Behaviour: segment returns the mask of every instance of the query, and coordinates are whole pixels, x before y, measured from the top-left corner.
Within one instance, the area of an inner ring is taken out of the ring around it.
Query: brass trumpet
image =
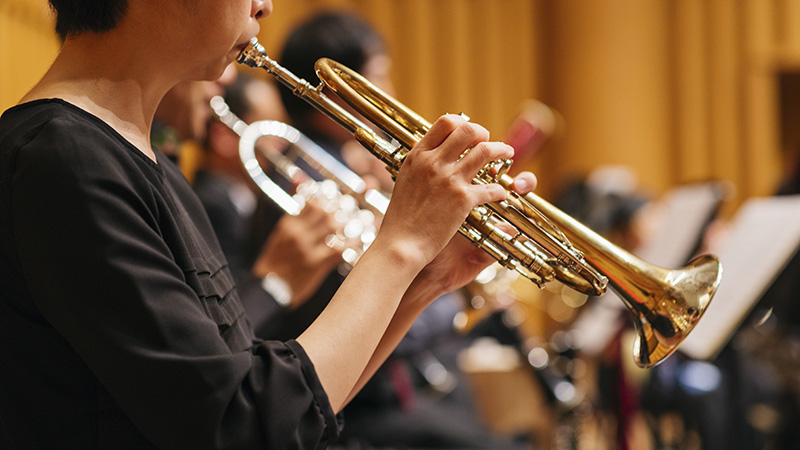
[[[534,194],[518,195],[510,187],[514,180],[507,173],[512,160],[491,162],[476,175],[473,183],[499,183],[508,190],[508,200],[478,206],[472,210],[459,231],[504,266],[518,272],[540,286],[555,279],[581,292],[592,295],[601,295],[611,286],[634,316],[634,323],[638,336],[633,351],[636,365],[645,368],[654,366],[673,353],[697,323],[707,308],[721,280],[722,266],[714,255],[700,255],[682,269],[670,270],[652,265],[623,250]],[[327,58],[319,59],[314,66],[322,83],[316,87],[288,71],[267,56],[255,37],[237,58],[239,63],[265,70],[303,99],[349,130],[361,144],[387,165],[387,169],[394,174],[398,172],[406,154],[430,128],[430,123],[350,69]],[[339,106],[322,92],[326,86],[363,116],[400,144],[393,144],[377,135],[372,129]],[[511,233],[504,231],[506,224],[517,231]]]
[[[377,232],[375,222],[381,219],[390,200],[376,189],[368,189],[365,181],[296,129],[282,122],[269,120],[256,121],[248,125],[232,112],[222,97],[216,96],[210,100],[210,105],[218,120],[227,126],[239,136],[239,154],[242,165],[252,181],[269,198],[286,213],[292,215],[298,215],[307,201],[312,198],[320,201],[327,210],[336,212],[336,216],[342,226],[338,233],[327,238],[326,243],[330,246],[344,245],[342,256],[346,270],[355,263],[372,242]],[[290,194],[267,174],[257,156],[257,150],[272,166],[277,174],[285,179],[287,183],[296,186],[294,194]],[[286,154],[275,148],[270,149],[256,144],[261,137],[275,137],[290,147]],[[300,168],[289,155],[289,153],[309,165],[306,169]],[[307,172],[310,167],[321,180],[317,181]]]

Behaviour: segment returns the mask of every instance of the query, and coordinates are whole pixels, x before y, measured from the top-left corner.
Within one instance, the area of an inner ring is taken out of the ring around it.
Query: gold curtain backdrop
[[[54,59],[60,46],[60,42],[53,30],[54,22],[46,0],[0,0],[0,111],[16,103],[23,94],[34,85]]]
[[[394,62],[392,74],[399,99],[431,120],[443,112],[464,112],[491,130],[495,138],[502,138],[526,99],[540,99],[563,115],[565,127],[558,137],[550,141],[528,165],[540,177],[540,193],[549,198],[569,176],[581,176],[600,164],[627,164],[637,173],[642,188],[656,195],[679,183],[710,179],[730,181],[737,188],[727,211],[732,211],[744,198],[771,194],[800,145],[799,118],[798,78],[790,75],[800,69],[800,0],[651,0],[565,1],[543,0],[274,0],[274,15],[262,22],[261,42],[275,58],[289,28],[315,10],[335,8],[354,9],[375,25],[386,38]],[[53,23],[45,0],[0,0],[0,108],[11,106],[39,78],[58,50],[58,41],[52,30]]]

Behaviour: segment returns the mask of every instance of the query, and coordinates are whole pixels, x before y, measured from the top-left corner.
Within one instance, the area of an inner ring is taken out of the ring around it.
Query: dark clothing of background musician
[[[512,445],[493,437],[478,424],[468,397],[464,380],[455,392],[428,395],[423,391],[429,388],[413,358],[414,354],[424,354],[428,362],[432,356],[449,358],[438,351],[453,337],[452,323],[454,314],[460,309],[460,298],[439,298],[425,310],[411,328],[390,359],[370,380],[343,412],[345,426],[342,431],[342,444],[349,450],[366,450],[374,448],[485,449],[499,450]],[[231,183],[212,171],[199,171],[192,184],[207,211],[240,286],[242,302],[258,337],[265,339],[287,340],[295,338],[311,324],[325,308],[345,277],[339,270],[332,271],[320,287],[306,302],[292,310],[280,307],[250,275],[250,266],[284,213],[275,203],[264,195],[258,195],[256,210],[244,215],[231,200]],[[325,135],[310,132],[305,135],[344,165],[341,149]],[[248,105],[226,89],[226,101],[237,117],[249,116]],[[299,159],[294,162],[319,182],[322,178],[306,162]],[[267,169],[267,174],[290,193],[291,187],[281,175]],[[404,410],[413,403],[413,411]],[[453,358],[449,367],[456,366]]]
[[[214,445],[242,448],[319,448],[337,436],[340,427],[308,357],[296,342],[259,341],[253,336],[231,274],[202,206],[177,168],[159,152],[157,165],[98,118],[61,100],[38,100],[9,109],[0,119],[0,318],[0,360],[18,362],[0,365],[0,420],[13,448],[123,449],[128,448],[209,448]],[[287,432],[287,424],[298,424]]]

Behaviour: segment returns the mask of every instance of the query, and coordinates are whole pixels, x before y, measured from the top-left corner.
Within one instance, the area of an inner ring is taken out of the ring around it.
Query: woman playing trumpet
[[[442,116],[404,161],[381,231],[320,317],[297,339],[285,342],[254,340],[229,271],[200,204],[177,168],[148,142],[152,118],[162,96],[178,82],[190,79],[215,79],[258,31],[258,21],[272,10],[269,1],[50,0],[57,17],[56,29],[65,39],[63,49],[41,81],[0,119],[0,316],[4,326],[0,327],[0,418],[9,448],[323,448],[338,436],[337,414],[387,355],[416,316],[436,296],[466,283],[492,260],[461,238],[452,238],[472,207],[508,195],[499,185],[473,185],[476,172],[492,160],[511,156],[509,146],[489,141],[487,131],[456,116]],[[527,192],[536,182],[530,173],[518,176],[516,189]],[[458,157],[471,145],[475,148],[459,161]]]

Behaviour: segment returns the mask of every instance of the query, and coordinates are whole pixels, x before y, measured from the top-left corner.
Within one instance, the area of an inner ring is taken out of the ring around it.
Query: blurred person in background
[[[455,364],[456,353],[469,343],[454,331],[453,319],[461,309],[464,300],[459,293],[453,292],[439,298],[421,314],[392,356],[346,410],[343,436],[344,442],[367,448],[497,449],[506,448],[514,443],[492,435],[478,422],[471,397]],[[313,65],[320,57],[328,57],[359,73],[378,87],[391,95],[393,90],[389,74],[391,61],[382,38],[365,20],[352,13],[332,11],[313,15],[291,31],[282,49],[279,63],[289,71],[315,85],[319,83]],[[364,179],[371,186],[390,194],[394,183],[384,164],[355,141],[351,133],[285,88],[280,88],[280,94],[292,125]]]
[[[315,85],[319,83],[314,67],[316,60],[322,57],[329,57],[359,73],[380,89],[390,95],[395,94],[390,76],[391,60],[382,37],[371,25],[354,13],[333,11],[316,15],[297,26],[287,38],[282,50],[279,63],[293,73]],[[390,193],[394,183],[384,164],[356,142],[351,133],[298,97],[281,86],[280,95],[292,125],[350,168],[374,187]],[[333,94],[332,99],[348,110],[354,112]]]
[[[337,224],[332,215],[312,200],[298,217],[287,215],[268,225],[271,232],[270,239],[256,245],[252,238],[256,206],[263,193],[254,186],[243,169],[238,150],[238,135],[214,117],[209,101],[216,96],[226,96],[245,122],[286,119],[275,85],[239,72],[234,65],[229,65],[219,79],[214,81],[188,81],[178,84],[167,93],[156,111],[156,125],[151,136],[154,146],[165,149],[181,166],[205,208],[241,293],[243,305],[258,304],[259,321],[265,329],[272,330],[270,338],[286,335],[277,331],[286,326],[286,315],[302,306],[321,284],[340,259],[341,251],[324,244],[324,237],[336,230]],[[269,274],[272,280],[285,285],[285,291],[266,290],[262,274]],[[196,157],[191,153],[198,149],[202,152],[198,162],[184,163],[184,159]],[[293,336],[298,336],[301,330],[294,330]],[[291,253],[293,258],[284,258]],[[286,298],[287,291],[293,294]]]

